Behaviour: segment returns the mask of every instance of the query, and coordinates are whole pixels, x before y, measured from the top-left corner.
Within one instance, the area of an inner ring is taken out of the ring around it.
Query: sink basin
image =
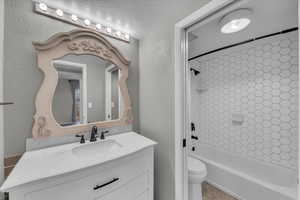
[[[119,144],[119,143],[112,139],[108,139],[110,140],[99,141],[94,143],[91,143],[76,147],[72,149],[72,153],[77,156],[82,157],[93,157],[102,155],[106,155],[113,152],[118,150],[123,146]]]

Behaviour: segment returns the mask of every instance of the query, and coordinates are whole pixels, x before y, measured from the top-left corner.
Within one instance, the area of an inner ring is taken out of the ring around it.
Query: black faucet
[[[106,131],[102,131],[101,134],[100,139],[103,140],[105,139],[105,134],[109,132],[107,129]]]
[[[97,130],[97,126],[93,126],[92,129],[90,138],[90,142],[93,142],[97,141],[97,134],[98,136]]]

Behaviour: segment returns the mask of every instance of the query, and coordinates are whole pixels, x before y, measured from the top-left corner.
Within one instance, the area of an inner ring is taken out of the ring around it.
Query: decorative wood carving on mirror
[[[69,32],[56,34],[44,42],[32,42],[37,52],[37,61],[38,67],[44,72],[44,78],[41,86],[37,94],[35,104],[36,108],[36,112],[34,116],[34,123],[32,133],[34,138],[40,137],[55,136],[73,133],[77,133],[89,131],[92,126],[103,127],[109,127],[125,125],[132,123],[132,112],[131,103],[128,91],[127,84],[129,61],[124,58],[117,48],[111,45],[105,38],[95,31],[83,29],[77,29]],[[121,71],[121,76],[118,82],[123,101],[123,112],[118,120],[94,122],[86,124],[82,124],[64,127],[57,123],[52,111],[52,104],[53,98],[58,81],[58,73],[54,66],[52,61],[70,54],[80,55],[80,54],[96,56],[107,61],[109,61],[118,67]]]

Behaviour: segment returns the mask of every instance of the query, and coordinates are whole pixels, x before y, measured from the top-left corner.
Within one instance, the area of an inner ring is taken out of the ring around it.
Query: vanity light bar
[[[106,35],[126,42],[130,42],[130,36],[129,34],[113,28],[113,27],[99,23],[98,23],[87,18],[84,18],[80,16],[73,13],[67,12],[61,9],[52,7],[48,5],[45,3],[38,1],[33,1],[34,3],[34,11],[39,14],[40,14],[72,24],[80,27],[87,28],[94,30],[98,32]]]

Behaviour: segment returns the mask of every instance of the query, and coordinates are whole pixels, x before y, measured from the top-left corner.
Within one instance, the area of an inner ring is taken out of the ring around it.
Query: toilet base
[[[188,188],[189,190],[189,194],[187,195],[189,195],[188,199],[191,200],[202,200],[202,184],[198,184],[200,183],[196,184],[189,184]]]

